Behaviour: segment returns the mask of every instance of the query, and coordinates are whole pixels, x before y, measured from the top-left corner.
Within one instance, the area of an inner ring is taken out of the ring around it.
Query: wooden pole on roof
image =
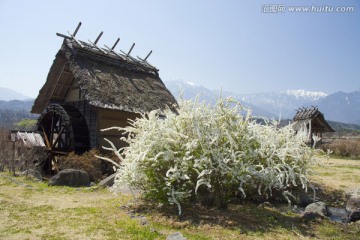
[[[114,50],[116,46],[120,40],[120,38],[118,38],[111,49],[112,50]]]
[[[145,62],[151,54],[152,53],[152,49],[144,59]]]
[[[72,35],[75,37],[77,33],[80,28],[82,23],[80,21],[77,27]]]
[[[120,58],[125,60],[125,58],[120,55],[121,54],[116,53],[113,49],[109,47],[105,44],[104,46],[108,49],[108,53],[111,52]]]
[[[95,41],[94,44],[98,44],[97,43],[100,39],[103,33],[103,30],[98,36]]]
[[[74,41],[82,47],[80,48],[83,48],[83,44],[81,44],[81,42],[76,39],[74,35],[73,35],[68,31],[67,31],[69,35],[70,35],[73,40],[76,40]]]
[[[128,53],[127,54],[127,58],[129,56],[135,45],[135,43],[133,43],[133,44]]]

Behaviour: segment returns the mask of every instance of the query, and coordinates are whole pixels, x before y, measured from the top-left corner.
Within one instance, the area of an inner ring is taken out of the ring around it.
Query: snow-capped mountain
[[[284,118],[292,118],[295,113],[297,108],[302,107],[307,107],[312,105],[316,105],[317,102],[327,96],[327,94],[320,92],[313,92],[302,90],[288,90],[286,91],[281,91],[266,93],[244,94],[237,95],[237,98],[244,102],[253,104],[254,105],[265,109],[279,117]]]
[[[300,98],[307,99],[313,101],[317,101],[326,97],[327,95],[326,93],[322,92],[314,92],[303,90],[286,90],[284,93],[289,96],[293,96],[298,99],[302,99]]]
[[[164,82],[166,86],[170,91],[177,99],[182,98],[187,100],[192,99],[198,98],[199,101],[205,101],[210,103],[214,103],[216,99],[221,95],[223,97],[228,97],[232,96],[238,100],[246,107],[251,109],[252,115],[256,116],[260,116],[270,118],[276,117],[275,115],[268,111],[260,107],[256,106],[249,102],[242,101],[236,97],[236,94],[231,92],[226,91],[214,90],[210,90],[202,86],[194,85],[196,84],[184,82],[180,80],[174,80],[172,81],[168,81]]]
[[[323,92],[312,92],[304,90],[289,90],[285,91],[278,91],[266,93],[240,94],[224,91],[220,94],[224,97],[232,96],[245,105],[251,108],[253,115],[278,119],[280,117],[283,119],[292,119],[297,109],[303,107],[318,106],[319,110],[324,114],[325,119],[345,123],[360,124],[360,91],[356,91],[351,93],[338,92],[329,95]],[[202,86],[198,86],[180,81],[170,81],[165,83],[174,96],[179,96],[179,88],[184,99],[194,99],[197,95],[201,93],[199,99],[213,102],[216,96],[219,96],[220,91],[218,90],[212,91]]]

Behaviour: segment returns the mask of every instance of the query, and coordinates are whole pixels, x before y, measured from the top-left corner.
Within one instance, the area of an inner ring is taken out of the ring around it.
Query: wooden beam
[[[99,47],[94,43],[89,40],[88,40],[92,45],[94,47],[100,51],[105,54],[107,54],[104,50]]]
[[[111,52],[117,56],[124,60],[126,60],[126,58],[117,53],[111,48],[106,45],[104,45],[109,51],[110,52]]]
[[[75,37],[77,33],[80,28],[82,23],[80,21],[77,27],[72,35]]]
[[[152,53],[152,49],[144,59],[145,62],[151,54]]]
[[[94,43],[96,46],[97,43],[100,39],[103,33],[103,30],[98,36],[95,41]]]
[[[73,40],[75,40],[75,41],[82,49],[84,47],[82,43],[76,39],[74,35],[73,35],[68,31],[67,31],[69,35],[70,35]]]
[[[135,44],[134,42],[130,49],[128,53],[127,54],[127,58],[129,56],[135,45]]]
[[[66,64],[65,62],[64,66],[63,66],[61,71],[60,74],[58,74],[56,81],[57,84],[60,80],[62,75],[62,74],[65,70],[67,65]],[[55,92],[56,86],[56,84],[55,84],[52,90],[52,92],[46,105],[47,107],[49,104],[50,100]]]
[[[64,99],[65,97],[66,96],[54,95],[52,96],[51,97],[51,98]],[[61,90],[62,90],[62,89],[61,88]]]
[[[58,85],[66,87],[71,87],[71,85],[62,83],[56,83],[56,85]]]
[[[67,39],[71,40],[72,38],[63,34],[59,33],[56,33],[57,36],[62,37],[66,39]]]
[[[56,138],[53,142],[51,149],[52,150],[59,140],[62,134],[65,130],[66,128],[67,130],[68,126],[66,126],[62,128],[61,129]]]
[[[46,132],[43,126],[41,126],[42,128],[45,139],[46,145],[49,149],[51,149],[51,145],[46,133]]]
[[[149,68],[151,68],[155,70],[157,70],[157,69],[146,61],[143,61],[145,60],[137,56],[137,58],[141,60],[140,64],[141,64]]]
[[[120,40],[120,38],[118,38],[115,43],[111,49],[112,50],[114,50],[116,46]]]
[[[125,56],[126,58],[130,58],[131,59],[135,62],[140,63],[140,61],[139,61],[130,55],[126,55],[128,54],[124,52],[125,51],[120,50]]]

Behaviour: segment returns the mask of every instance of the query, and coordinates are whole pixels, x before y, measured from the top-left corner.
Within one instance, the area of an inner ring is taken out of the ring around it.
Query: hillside
[[[16,100],[13,100],[9,101],[0,101],[0,128],[12,129],[14,128],[14,124],[20,122],[22,119],[27,118],[31,119],[35,119],[39,116],[36,114],[31,114],[30,111],[31,108],[34,100],[28,100],[24,101]]]
[[[14,90],[2,87],[0,87],[0,100],[6,101],[18,99],[16,100],[26,100],[31,98],[23,94],[15,91]]]
[[[181,81],[169,81],[165,82],[166,86],[175,97],[176,98],[182,98],[186,100],[190,100],[190,99],[194,100],[197,98],[200,102],[205,101],[211,104],[214,103],[215,99],[221,95],[223,97],[229,97],[231,96],[237,98],[235,93],[230,92],[226,91],[216,90],[212,91],[202,86],[198,86],[188,83]],[[254,116],[260,116],[268,118],[276,118],[277,116],[270,112],[264,109],[249,102],[240,101],[244,106],[251,109]]]
[[[257,116],[272,117],[276,119],[280,117],[283,119],[292,119],[297,109],[303,107],[318,106],[319,110],[324,114],[326,120],[351,124],[360,124],[360,91],[356,91],[348,93],[338,92],[332,94],[328,94],[321,92],[312,92],[303,90],[290,90],[264,93],[242,94],[237,94],[232,92],[222,91],[222,97],[232,96],[245,105],[253,109],[253,114]],[[210,90],[202,86],[198,86],[180,81],[170,81],[164,83],[175,96],[178,96],[179,88],[184,99],[193,99],[200,93],[200,100],[206,100],[213,101],[214,97],[219,95],[220,90]]]
[[[325,115],[327,119],[334,121],[342,122],[347,123],[360,124],[360,91],[356,91],[348,93],[343,92],[339,91],[326,97],[318,102],[317,104],[319,108]]]
[[[360,131],[360,91],[356,91],[351,93],[338,92],[333,94],[327,94],[320,92],[310,92],[302,90],[291,90],[279,92],[247,94],[238,94],[227,91],[214,90],[210,90],[205,87],[192,84],[181,81],[170,81],[165,83],[167,87],[176,98],[192,99],[199,98],[199,101],[205,101],[212,103],[220,94],[224,97],[232,96],[241,102],[245,106],[253,110],[251,115],[277,119],[281,117],[287,124],[294,115],[297,108],[304,106],[318,106],[319,110],[324,114],[325,118],[336,131],[340,130],[350,132],[353,130]],[[12,100],[8,101],[0,100],[0,127],[7,128],[13,128],[14,124],[24,118],[36,119],[38,115],[29,113],[34,101],[34,99],[27,100]]]

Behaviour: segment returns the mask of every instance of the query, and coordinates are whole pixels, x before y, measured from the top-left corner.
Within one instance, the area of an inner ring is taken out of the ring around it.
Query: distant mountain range
[[[214,90],[210,90],[202,86],[197,86],[193,84],[180,81],[169,81],[164,83],[176,98],[181,97],[185,99],[194,99],[198,96],[200,101],[204,100],[213,103],[220,94],[224,97],[232,96],[239,101],[245,106],[251,109],[254,116],[259,116],[278,119],[292,119],[297,109],[303,107],[318,106],[319,110],[324,114],[326,120],[334,122],[339,122],[348,124],[349,128],[356,129],[350,124],[360,124],[360,91],[355,91],[350,93],[338,92],[328,95],[322,92],[311,92],[303,90],[290,90],[266,93],[244,94],[239,94],[226,91]],[[30,110],[33,104],[34,99],[30,99],[22,94],[7,88],[0,88],[0,120],[3,124],[0,125],[8,127],[10,120],[4,115],[11,115],[15,119],[21,119],[21,117],[33,118],[38,115],[30,114]],[[17,99],[19,100],[7,101],[10,99]],[[345,125],[336,125],[343,127]]]
[[[15,91],[11,89],[0,87],[0,100],[8,101],[11,100],[24,100],[31,99],[31,97],[26,96],[21,93]]]
[[[16,100],[6,101],[0,100],[0,128],[12,129],[16,129],[17,127],[15,125],[25,118],[28,119],[37,119],[38,115],[36,114],[32,114],[31,115],[30,110],[35,100],[32,99],[28,100]]]
[[[244,94],[240,94],[224,91],[222,92],[222,96],[225,97],[232,96],[246,106],[252,109],[253,115],[257,116],[272,117],[276,119],[292,119],[296,112],[296,109],[303,107],[318,106],[319,110],[324,114],[326,120],[352,124],[360,124],[360,91],[355,91],[350,93],[338,92],[329,95],[322,92],[311,92],[303,90],[289,90],[266,93]],[[174,96],[179,96],[179,91],[184,99],[193,99],[200,93],[200,100],[205,100],[210,102],[214,102],[215,96],[219,96],[220,90],[210,90],[202,86],[199,86],[181,81],[169,81],[165,83]]]

